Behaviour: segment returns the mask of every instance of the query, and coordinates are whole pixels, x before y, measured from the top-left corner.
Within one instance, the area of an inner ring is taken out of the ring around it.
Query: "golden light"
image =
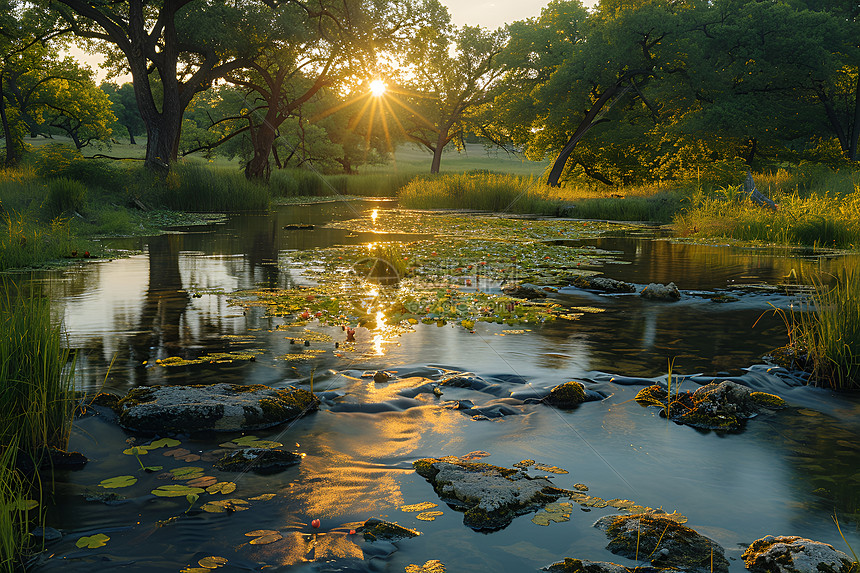
[[[381,96],[386,92],[387,88],[385,82],[380,79],[376,79],[378,80],[373,80],[370,84],[370,89],[373,96],[377,97]]]
[[[370,215],[372,222],[375,225],[378,215],[378,211],[377,209],[373,209]]]

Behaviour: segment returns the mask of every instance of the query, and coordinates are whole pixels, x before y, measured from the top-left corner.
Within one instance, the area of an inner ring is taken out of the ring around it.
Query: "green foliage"
[[[264,186],[249,181],[240,173],[223,169],[211,168],[204,165],[187,163],[175,166],[166,179],[155,176],[151,176],[140,185],[139,195],[147,204],[156,205],[179,210],[197,212],[227,212],[261,210],[267,209],[269,204],[269,194]]]
[[[842,270],[833,282],[825,282],[822,277],[815,277],[813,282],[815,290],[809,303],[815,312],[803,312],[791,332],[791,342],[795,348],[805,352],[812,369],[813,378],[819,385],[827,385],[837,389],[860,389],[860,270],[856,265]]]
[[[79,150],[61,143],[51,143],[39,147],[33,154],[33,164],[37,175],[46,178],[66,178],[75,180],[85,184],[90,187],[98,186],[107,189],[126,187],[125,174],[121,167],[107,160],[86,158]]]
[[[51,180],[48,185],[48,193],[46,198],[45,207],[52,216],[58,216],[70,211],[80,211],[84,204],[87,193],[87,189],[81,182],[63,177]]]
[[[25,554],[29,544],[29,530],[30,515],[23,502],[26,497],[27,485],[15,468],[18,442],[16,437],[12,437],[12,441],[3,443],[0,447],[0,571],[7,573],[13,573],[22,569],[21,556]]]

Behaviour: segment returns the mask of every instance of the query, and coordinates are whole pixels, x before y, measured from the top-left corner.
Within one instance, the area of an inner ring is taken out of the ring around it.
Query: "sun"
[[[378,97],[383,95],[386,91],[387,87],[384,81],[380,79],[375,79],[370,84],[370,88],[372,95]]]

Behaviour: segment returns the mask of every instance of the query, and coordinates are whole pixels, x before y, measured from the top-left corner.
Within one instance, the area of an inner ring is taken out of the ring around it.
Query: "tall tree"
[[[395,77],[400,86],[391,90],[390,101],[399,108],[397,115],[408,140],[427,148],[433,155],[430,172],[439,173],[443,150],[449,143],[461,141],[474,114],[480,107],[493,100],[495,86],[503,71],[499,57],[507,40],[504,30],[488,31],[478,27],[465,26],[461,28],[450,27],[449,14],[437,14],[437,21],[429,21],[415,34],[406,51],[404,59]]]

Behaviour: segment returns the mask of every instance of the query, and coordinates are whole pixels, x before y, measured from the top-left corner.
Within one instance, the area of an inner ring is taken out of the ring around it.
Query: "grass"
[[[837,389],[860,389],[860,273],[856,266],[842,269],[833,284],[827,284],[819,278],[814,279],[815,292],[811,295],[810,306],[814,307],[814,312],[800,312],[789,330],[791,346],[800,353],[804,353],[812,372],[812,378],[820,385],[827,385]]]
[[[730,188],[725,188],[708,193],[693,194],[690,198],[690,206],[676,217],[674,224],[681,236],[713,237],[781,245],[799,245],[848,249],[860,249],[860,175],[854,172],[838,172],[810,169],[809,172],[788,173],[783,171],[758,179],[757,188],[779,204],[779,209],[775,211],[754,205]]]
[[[35,294],[17,294],[14,285],[4,284],[2,290],[6,295],[0,299],[0,402],[3,406],[0,416],[0,531],[0,571],[19,571],[28,547],[29,510],[40,504],[29,500],[30,492],[38,490],[40,484],[38,475],[32,478],[22,475],[16,464],[19,456],[26,455],[39,466],[48,446],[63,448],[67,447],[74,411],[74,361],[70,361],[70,351],[62,347],[62,327],[53,324],[48,299]]]

